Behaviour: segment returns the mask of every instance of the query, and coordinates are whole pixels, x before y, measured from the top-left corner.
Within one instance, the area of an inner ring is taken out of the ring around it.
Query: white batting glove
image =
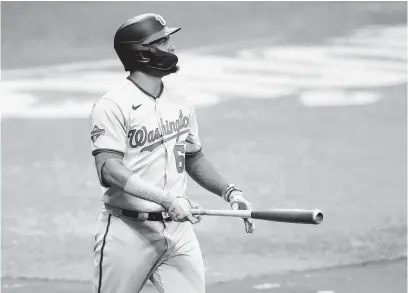
[[[231,184],[225,189],[223,193],[223,197],[226,201],[230,203],[232,209],[235,210],[253,210],[253,206],[252,205],[245,197],[242,191]],[[245,230],[248,233],[252,233],[255,229],[255,221],[251,218],[244,218]]]
[[[182,197],[176,197],[167,208],[165,207],[164,207],[169,215],[172,219],[173,221],[180,222],[190,221],[192,224],[196,224],[200,222],[201,220],[201,216],[193,216],[191,213],[191,209],[194,208],[200,208],[200,206],[186,198]]]

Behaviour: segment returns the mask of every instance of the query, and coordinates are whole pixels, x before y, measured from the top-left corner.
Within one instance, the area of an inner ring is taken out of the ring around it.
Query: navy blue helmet
[[[176,66],[179,58],[174,54],[160,50],[155,47],[154,43],[159,41],[180,30],[180,28],[170,28],[166,26],[166,22],[159,14],[147,13],[132,18],[119,27],[114,38],[114,48],[126,71],[136,70],[142,68],[149,68],[164,71],[170,70]]]

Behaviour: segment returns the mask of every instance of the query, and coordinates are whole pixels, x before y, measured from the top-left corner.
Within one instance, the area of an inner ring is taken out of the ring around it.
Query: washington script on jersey
[[[135,148],[144,146],[147,142],[149,143],[156,142],[152,144],[141,149],[141,152],[146,151],[152,151],[160,145],[172,139],[177,139],[178,141],[180,135],[184,134],[189,132],[189,117],[183,115],[182,110],[180,110],[179,119],[169,122],[166,120],[164,125],[162,117],[160,120],[161,128],[163,135],[170,135],[176,132],[176,134],[169,137],[163,139],[158,127],[154,130],[147,131],[147,127],[143,126],[139,129],[135,129],[129,130],[128,136],[129,142],[130,147]],[[181,130],[185,128],[185,130]]]

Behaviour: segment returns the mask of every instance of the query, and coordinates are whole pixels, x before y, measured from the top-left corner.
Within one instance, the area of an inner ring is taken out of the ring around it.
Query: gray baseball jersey
[[[185,195],[187,178],[184,170],[185,154],[197,152],[202,148],[198,133],[198,129],[194,107],[181,95],[167,88],[158,99],[154,99],[135,86],[131,81],[127,80],[124,85],[108,93],[95,103],[91,115],[93,128],[91,135],[92,154],[107,150],[119,153],[124,156],[123,161],[125,166],[145,180],[176,195]],[[114,206],[139,211],[161,211],[162,207],[152,202],[136,198],[114,187],[103,186],[103,201]]]

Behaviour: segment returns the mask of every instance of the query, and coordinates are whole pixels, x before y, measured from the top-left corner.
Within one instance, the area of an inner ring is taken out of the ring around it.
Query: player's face
[[[166,36],[166,37],[160,39],[154,44],[158,49],[166,52],[173,53],[174,55],[175,49],[176,49],[174,45],[170,40],[170,36]]]

